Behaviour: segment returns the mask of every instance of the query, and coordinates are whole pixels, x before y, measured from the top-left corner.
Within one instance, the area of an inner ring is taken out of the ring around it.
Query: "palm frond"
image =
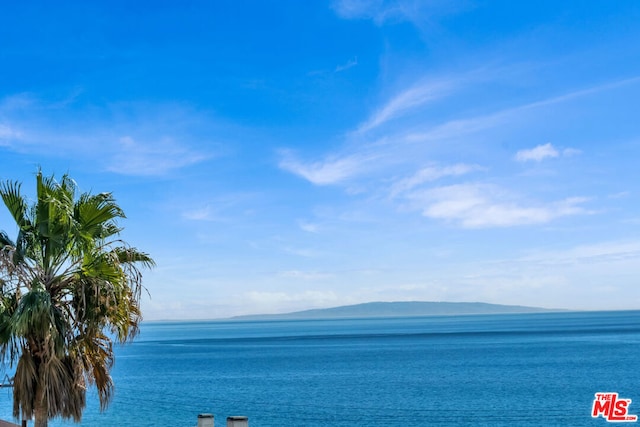
[[[22,352],[17,365],[14,377],[14,393],[13,416],[17,418],[22,415],[24,417],[33,415],[35,407],[35,394],[38,381],[38,373],[36,363],[31,353],[25,348]]]
[[[20,229],[29,229],[32,225],[28,217],[28,206],[26,200],[21,194],[21,184],[17,182],[6,181],[0,185],[0,195],[14,220]]]
[[[7,246],[14,247],[15,247],[15,244],[11,239],[5,232],[0,230],[0,249],[2,249]]]

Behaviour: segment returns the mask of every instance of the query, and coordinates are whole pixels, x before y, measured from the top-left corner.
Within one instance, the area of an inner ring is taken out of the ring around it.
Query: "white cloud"
[[[391,192],[393,196],[403,192],[410,190],[426,182],[431,182],[447,176],[459,176],[484,169],[479,166],[459,163],[454,165],[442,167],[433,166],[422,168],[412,176],[398,181],[393,185]]]
[[[0,112],[5,114],[14,111],[18,111],[23,110],[27,108],[38,108],[42,105],[32,94],[28,93],[19,93],[17,94],[9,95],[0,100]]]
[[[340,0],[334,2],[333,7],[338,16],[344,19],[372,19],[379,24],[390,18],[394,17],[398,18],[402,16],[402,10],[397,5],[385,0]]]
[[[638,83],[640,81],[640,77],[618,80],[584,89],[578,90],[517,106],[474,117],[456,119],[452,119],[439,125],[433,126],[424,131],[414,130],[407,132],[403,132],[390,140],[414,143],[429,141],[435,141],[456,138],[499,126],[513,120],[523,113],[552,105],[559,104],[602,92]],[[566,156],[573,156],[581,153],[581,151],[573,148],[567,148],[561,153]]]
[[[209,118],[182,105],[166,104],[127,103],[104,106],[94,106],[77,111],[73,107],[76,95],[60,100],[42,100],[31,94],[20,94],[0,99],[0,117],[4,118],[0,126],[0,143],[13,151],[55,157],[61,156],[80,162],[92,161],[109,171],[129,175],[164,175],[212,157],[211,150],[195,149],[191,147],[212,146],[211,142],[192,136],[193,128],[210,128],[214,125]]]
[[[408,21],[420,27],[423,23],[433,23],[431,17],[454,12],[464,5],[465,2],[444,0],[436,1],[414,0],[337,0],[333,2],[333,8],[338,16],[344,19],[372,19],[378,26],[388,22],[397,22]]]
[[[305,248],[287,247],[283,247],[282,250],[287,253],[306,258],[313,258],[319,256],[319,252],[313,249]]]
[[[345,181],[364,170],[365,165],[374,159],[369,156],[355,155],[340,157],[334,157],[321,161],[305,163],[297,159],[288,151],[281,151],[281,160],[278,166],[282,169],[302,177],[316,185],[327,185],[339,183]]]
[[[302,309],[301,307],[311,308],[322,307],[337,305],[342,301],[338,295],[332,291],[307,290],[302,292],[278,292],[256,291],[249,291],[242,294],[241,297],[248,305],[253,305],[255,310],[263,310],[269,312],[286,312],[295,307],[295,310]]]
[[[441,98],[450,92],[457,81],[451,80],[431,80],[421,82],[403,91],[394,97],[378,110],[365,122],[360,125],[357,131],[361,133],[374,129],[393,119],[398,117],[407,112],[413,110],[426,104]]]
[[[517,152],[515,157],[517,161],[523,162],[530,161],[535,161],[539,162],[547,158],[555,158],[559,156],[559,152],[553,147],[551,143],[546,144],[537,146],[532,149],[527,149],[521,150]]]
[[[119,138],[117,149],[110,160],[107,169],[113,172],[128,175],[164,175],[174,170],[200,162],[208,158],[204,155],[194,151],[183,145],[178,144],[170,138],[166,138],[149,142],[140,142],[129,136]]]
[[[203,221],[228,222],[233,221],[242,216],[244,217],[253,215],[253,211],[251,207],[255,205],[256,199],[260,197],[259,194],[250,192],[231,192],[224,194],[208,194],[203,195],[199,187],[196,191],[197,196],[188,193],[176,195],[173,201],[169,206],[171,210],[179,212],[181,217],[190,221]]]
[[[346,63],[338,65],[335,69],[334,71],[337,72],[341,72],[349,69],[356,66],[358,63],[357,57],[354,57],[346,62]]]
[[[570,198],[557,202],[542,204],[523,204],[508,192],[495,186],[484,184],[459,184],[415,192],[407,196],[415,208],[420,209],[423,215],[430,218],[448,221],[458,224],[465,228],[511,227],[515,226],[547,223],[559,217],[590,213],[580,205],[587,200],[583,198]]]
[[[607,197],[611,199],[621,199],[628,198],[632,193],[629,191],[622,191],[617,193],[609,194]]]
[[[15,129],[9,125],[4,124],[0,123],[0,145],[7,145],[13,140],[21,139],[22,135],[21,131]]]
[[[435,125],[422,123],[421,116],[410,122],[401,126],[386,126],[391,121],[411,113],[418,112],[430,103],[458,92],[462,86],[468,86],[473,82],[496,77],[493,70],[482,69],[448,78],[423,80],[398,93],[378,109],[352,132],[347,135],[348,147],[341,152],[328,155],[318,161],[301,161],[288,150],[280,150],[279,168],[304,178],[316,185],[326,185],[343,183],[348,180],[352,185],[355,178],[371,172],[416,162],[416,147],[426,148],[428,142],[442,143],[494,129],[518,118],[526,112],[626,85],[636,83],[639,79],[627,79],[572,92],[474,117],[450,119]],[[515,156],[520,161],[531,161],[556,156],[572,156],[580,153],[579,149],[567,148],[560,151],[548,143],[529,150],[523,150]],[[367,133],[384,126],[384,134],[371,142]]]
[[[603,242],[586,245],[577,246],[560,251],[542,251],[520,258],[519,262],[530,264],[535,264],[548,267],[552,265],[572,265],[579,266],[599,264],[609,264],[615,262],[625,262],[629,261],[637,265],[640,260],[640,241],[614,241],[610,242]]]
[[[317,224],[304,221],[299,221],[298,224],[301,230],[311,233],[318,233],[320,230],[320,226]]]
[[[213,210],[208,206],[197,209],[190,210],[182,213],[183,218],[188,220],[199,221],[211,221],[215,219]]]
[[[442,76],[423,76],[412,83],[395,92],[391,97],[372,113],[368,119],[359,125],[354,133],[361,134],[373,130],[399,118],[414,114],[419,128],[423,127],[424,117],[430,117],[423,113],[427,107],[438,102],[459,94],[466,88],[483,83],[494,81],[497,75],[505,74],[505,70],[494,67],[482,67],[461,73],[449,74]],[[438,129],[442,126],[451,127],[460,127],[455,123],[460,123],[465,129],[471,124],[471,120],[463,119],[449,121],[433,129]]]
[[[567,148],[563,150],[562,151],[562,156],[566,157],[570,157],[581,154],[582,152],[582,151],[577,149],[571,148]]]
[[[411,202],[409,207],[421,211],[426,217],[445,220],[463,227],[506,227],[530,224],[545,224],[558,218],[573,215],[593,213],[583,207],[584,199],[578,198],[532,201],[526,199],[526,188],[522,188],[523,198],[509,194],[497,194],[504,191],[492,186],[482,190],[473,184],[437,188],[420,192],[415,190],[427,183],[445,177],[458,177],[482,168],[465,163],[442,167],[429,167],[418,170],[412,175],[390,182],[389,176],[398,176],[398,170],[413,170],[427,158],[437,159],[440,153],[452,153],[451,149],[470,149],[459,154],[478,152],[473,136],[478,135],[478,144],[495,143],[495,132],[512,132],[511,123],[518,129],[523,123],[527,125],[537,119],[537,114],[551,105],[564,103],[626,85],[636,83],[638,79],[627,79],[575,91],[469,118],[445,117],[441,124],[425,122],[420,112],[439,97],[448,98],[457,94],[462,86],[489,77],[485,69],[473,73],[461,74],[454,78],[428,82],[424,80],[401,91],[378,109],[353,132],[347,134],[344,149],[314,161],[302,161],[285,151],[279,167],[300,176],[317,185],[343,184],[350,189],[357,188],[359,196],[374,192],[380,197],[380,187],[387,189],[392,197],[401,196]],[[547,143],[517,153],[514,158],[523,162],[542,161],[550,158],[578,155],[580,151],[573,148],[559,148]],[[390,123],[401,116],[404,120],[400,123]],[[492,159],[490,154],[482,153],[483,159]],[[493,170],[501,171],[500,165],[492,166]],[[382,178],[378,182],[370,178]],[[380,132],[373,135],[372,129]]]
[[[524,149],[517,152],[515,158],[518,162],[524,162],[531,161],[540,162],[545,159],[549,158],[566,157],[570,157],[578,155],[582,153],[581,150],[570,148],[566,148],[560,151],[550,143],[539,145],[531,149]]]
[[[322,280],[332,278],[335,276],[332,274],[314,271],[287,270],[279,273],[279,277],[308,281]]]

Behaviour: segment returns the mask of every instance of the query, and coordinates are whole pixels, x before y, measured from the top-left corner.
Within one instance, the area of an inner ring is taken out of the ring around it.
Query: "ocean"
[[[199,413],[214,413],[216,426],[226,426],[226,416],[247,415],[250,427],[445,426],[607,426],[605,417],[591,418],[595,392],[616,392],[620,399],[632,399],[627,414],[640,414],[640,311],[611,312],[554,312],[550,313],[288,321],[145,322],[136,342],[118,348],[113,375],[116,386],[115,398],[105,413],[99,413],[95,393],[91,393],[81,426],[129,427],[154,426],[195,427]],[[11,390],[0,388],[0,418],[11,419]],[[78,425],[54,420],[51,427]]]

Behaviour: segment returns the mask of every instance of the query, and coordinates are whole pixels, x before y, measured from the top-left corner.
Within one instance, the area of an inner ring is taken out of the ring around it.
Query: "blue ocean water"
[[[193,427],[199,413],[214,413],[216,426],[225,426],[227,415],[246,415],[251,427],[324,426],[592,426],[608,424],[603,418],[590,418],[595,392],[618,392],[620,397],[633,399],[629,413],[640,414],[640,311],[616,312],[572,312],[402,318],[248,322],[232,321],[180,322],[145,322],[138,341],[118,348],[113,375],[116,386],[115,399],[104,414],[99,413],[94,394],[90,399],[81,426],[162,426]],[[10,419],[11,393],[3,388],[0,392],[0,417]],[[50,426],[71,426],[75,423],[52,421]]]

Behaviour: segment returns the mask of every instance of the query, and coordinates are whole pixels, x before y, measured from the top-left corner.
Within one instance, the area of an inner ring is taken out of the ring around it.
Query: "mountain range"
[[[514,305],[503,305],[478,302],[438,302],[410,301],[408,302],[373,302],[329,308],[307,310],[281,314],[264,314],[237,316],[232,319],[237,320],[293,320],[316,319],[357,318],[404,317],[443,315],[497,314],[518,313],[528,313],[558,311],[563,310]]]

